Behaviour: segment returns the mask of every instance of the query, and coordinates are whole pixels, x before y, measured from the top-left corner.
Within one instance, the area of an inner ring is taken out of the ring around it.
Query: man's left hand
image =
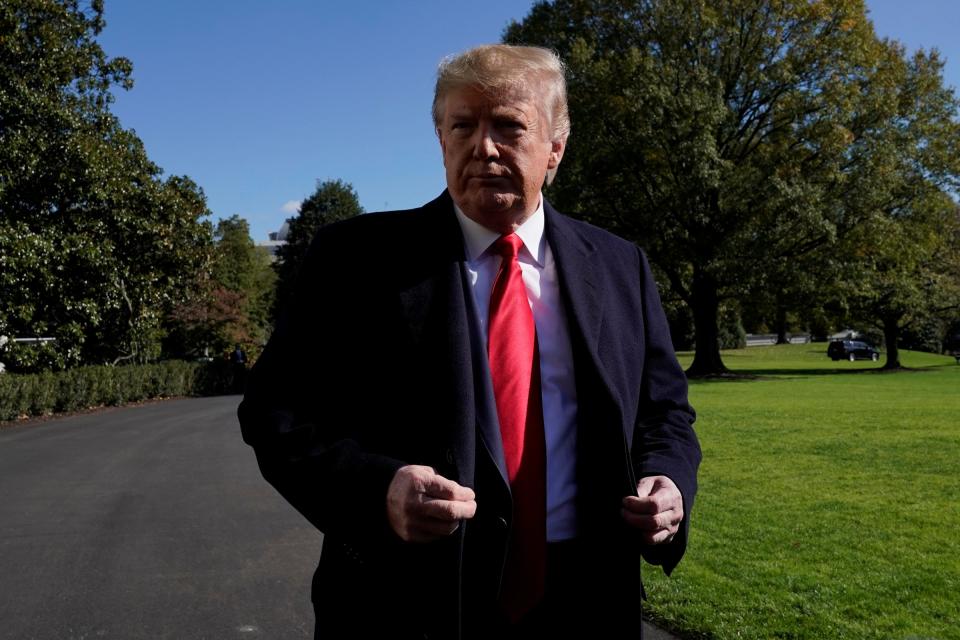
[[[684,516],[682,495],[673,481],[665,476],[649,476],[641,479],[637,485],[638,496],[628,496],[623,499],[621,514],[627,524],[641,532],[644,542],[652,545],[669,543],[674,537]]]

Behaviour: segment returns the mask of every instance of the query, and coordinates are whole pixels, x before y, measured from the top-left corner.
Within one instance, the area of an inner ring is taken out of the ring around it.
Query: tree
[[[208,357],[211,353],[224,354],[232,344],[249,342],[251,337],[247,330],[247,322],[242,310],[246,301],[241,294],[216,285],[212,280],[206,279],[196,283],[193,295],[173,308],[168,316],[168,326],[165,338],[165,352],[172,357],[185,358]]]
[[[235,215],[219,221],[214,233],[214,247],[210,264],[198,273],[191,297],[177,306],[170,315],[170,333],[166,349],[176,356],[195,356],[226,352],[239,343],[254,356],[266,341],[270,331],[270,312],[272,308],[276,277],[267,251],[256,246],[251,238],[247,221]]]
[[[789,343],[788,333],[799,330],[808,331],[814,326],[821,327],[819,334],[828,333],[823,327],[825,323],[819,312],[822,307],[825,282],[829,282],[838,274],[832,268],[836,261],[824,260],[818,251],[792,259],[771,260],[766,269],[750,279],[741,299],[747,301],[744,322],[751,333],[775,333],[777,345]]]
[[[104,26],[102,1],[8,0],[0,5],[0,219],[6,231],[0,235],[0,334],[56,337],[56,343],[42,358],[25,356],[15,364],[22,369],[62,367],[83,362],[145,361],[158,356],[163,317],[183,295],[210,248],[210,227],[201,219],[208,214],[203,192],[186,177],[162,178],[162,171],[146,157],[141,141],[109,112],[111,86],[132,87],[131,63],[123,58],[108,59],[95,39]]]
[[[288,220],[289,228],[287,243],[279,248],[277,255],[277,291],[275,309],[276,314],[290,299],[294,289],[297,274],[313,239],[319,229],[326,225],[365,213],[360,205],[357,194],[349,183],[338,180],[318,181],[314,193],[302,202],[297,216]]]
[[[265,343],[271,329],[271,315],[276,289],[276,274],[271,265],[271,256],[266,249],[256,246],[251,238],[247,221],[236,215],[219,221],[215,233],[215,256],[213,266],[213,280],[226,290],[242,294],[244,299],[243,312],[249,337],[244,340],[233,340],[233,343],[241,342],[254,351]]]
[[[792,264],[856,226],[866,207],[850,207],[843,196],[857,190],[857,180],[877,177],[870,155],[860,151],[887,120],[897,93],[885,85],[888,69],[895,66],[901,51],[875,37],[861,0],[814,2],[806,0],[561,0],[537,3],[526,18],[505,30],[505,42],[546,45],[557,50],[567,61],[573,131],[562,169],[549,195],[561,207],[644,245],[675,293],[692,307],[697,351],[688,376],[724,373],[718,345],[718,312],[725,298],[739,298],[779,264]]]
[[[960,356],[960,309],[955,309],[951,315],[947,328],[943,337],[943,343],[944,351],[948,353],[953,353]],[[958,273],[958,280],[960,280],[960,273]]]
[[[935,193],[927,200],[913,203],[909,210],[900,210],[896,216],[880,212],[871,220],[863,224],[848,239],[852,249],[848,265],[850,280],[846,284],[845,299],[853,316],[863,322],[875,324],[883,333],[886,352],[885,369],[900,369],[899,340],[904,327],[919,325],[939,317],[948,322],[949,313],[960,307],[960,222],[956,205],[948,195]]]
[[[868,171],[856,178],[855,189],[846,194],[845,207],[858,212],[859,225],[840,241],[840,261],[847,276],[853,276],[839,292],[856,318],[865,323],[875,323],[882,329],[887,353],[885,369],[900,368],[898,344],[901,331],[912,324],[916,327],[958,304],[958,224],[956,203],[948,194],[960,185],[960,102],[952,90],[944,85],[942,75],[943,64],[936,52],[919,51],[906,60],[900,47],[893,45],[899,54],[885,76],[887,91],[892,95],[891,108],[883,122],[862,145]]]

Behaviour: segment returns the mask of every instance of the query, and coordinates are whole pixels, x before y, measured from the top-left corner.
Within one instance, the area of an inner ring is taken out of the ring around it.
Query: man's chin
[[[488,194],[479,194],[467,199],[460,207],[468,217],[488,228],[503,233],[508,233],[521,223],[527,216],[523,209],[523,202],[521,197],[514,193],[492,193]]]
[[[490,213],[507,212],[512,210],[518,206],[520,197],[512,193],[495,192],[482,194],[476,201],[479,209]]]

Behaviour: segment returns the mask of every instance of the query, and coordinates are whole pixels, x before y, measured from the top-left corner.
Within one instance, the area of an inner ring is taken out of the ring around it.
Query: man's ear
[[[548,169],[556,169],[559,165],[562,159],[565,149],[567,137],[563,136],[562,138],[551,141],[551,150],[548,162]]]

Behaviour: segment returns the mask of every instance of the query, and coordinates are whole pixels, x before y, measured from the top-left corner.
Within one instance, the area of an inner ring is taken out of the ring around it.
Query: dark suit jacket
[[[389,633],[391,637],[454,637],[477,626],[495,600],[509,534],[511,507],[509,487],[503,479],[502,454],[488,391],[486,360],[472,332],[471,299],[463,279],[464,247],[448,193],[419,209],[364,215],[320,230],[302,270],[296,298],[254,368],[239,412],[244,440],[254,448],[263,474],[326,538],[312,593],[322,624],[360,638],[365,633]],[[623,606],[639,613],[640,553],[669,572],[684,553],[700,455],[683,373],[676,361],[654,281],[644,255],[636,246],[590,225],[564,217],[545,202],[546,236],[555,256],[573,344],[578,395],[578,470],[583,536],[595,551],[597,576],[584,590],[592,606],[625,615]],[[391,531],[386,518],[385,494],[396,469],[406,464],[425,464],[477,492],[478,513],[447,540],[423,545],[405,544]],[[619,516],[621,497],[634,492],[639,475],[669,475],[683,493],[686,517],[672,544],[644,549]]]

